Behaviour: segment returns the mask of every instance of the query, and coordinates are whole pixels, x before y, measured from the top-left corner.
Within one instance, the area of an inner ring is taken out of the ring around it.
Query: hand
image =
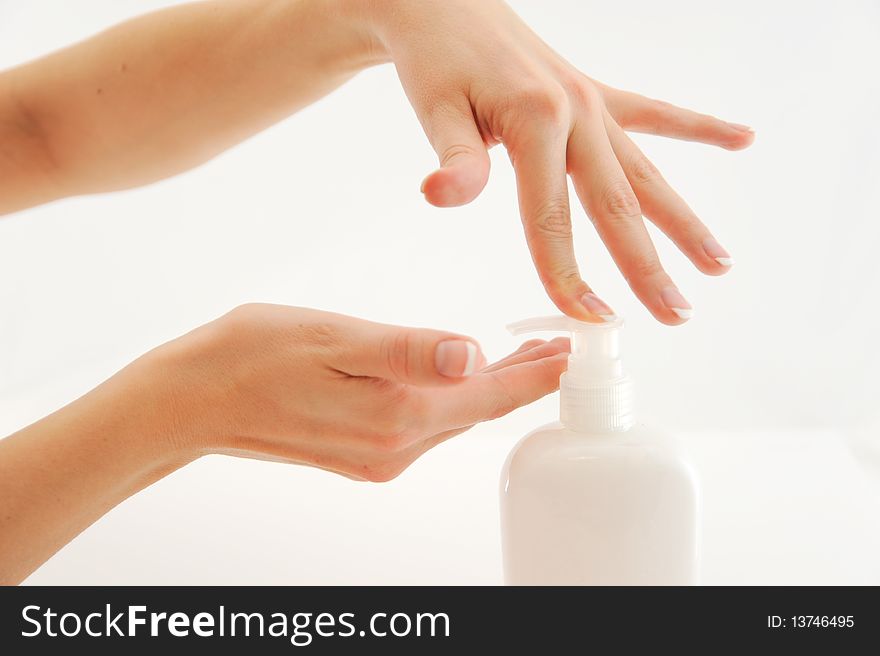
[[[390,326],[314,310],[270,305],[246,305],[146,356],[159,364],[158,370],[176,372],[170,388],[179,390],[173,404],[178,435],[174,441],[196,452],[214,452],[310,465],[362,480],[385,481],[395,477],[428,449],[482,421],[496,418],[554,391],[566,363],[568,340],[529,340],[519,350],[487,368],[477,344],[469,338],[440,331]]]
[[[514,353],[487,368],[474,340],[453,333],[388,326],[313,310],[269,305],[246,305],[143,356],[76,401],[0,441],[0,584],[17,584],[66,543],[118,503],[202,455],[218,453],[311,465],[360,480],[385,481],[394,477],[428,449],[479,422],[502,415],[555,390],[566,363],[568,340],[528,341]]]
[[[666,233],[703,274],[718,275],[728,271],[733,259],[624,132],[630,130],[707,143],[734,150],[749,146],[755,134],[748,128],[600,84],[578,71],[538,37],[500,0],[384,1],[370,3],[375,32],[396,66],[401,82],[440,160],[441,168],[425,178],[422,189],[429,203],[446,207],[470,202],[482,191],[489,175],[488,147],[503,142],[515,169],[522,220],[534,263],[549,296],[565,314],[594,322],[614,313],[580,277],[573,250],[566,173],[570,174],[580,200],[617,265],[642,303],[663,323],[678,324],[690,317],[691,308],[661,265],[642,218],[642,213]]]

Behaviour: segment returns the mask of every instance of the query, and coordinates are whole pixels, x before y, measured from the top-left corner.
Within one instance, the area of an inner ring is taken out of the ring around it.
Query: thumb
[[[490,162],[486,146],[477,128],[469,102],[464,98],[457,104],[447,104],[436,107],[422,123],[428,137],[440,160],[441,167],[426,177],[422,184],[421,190],[428,202],[439,207],[450,207],[466,204],[478,196],[488,181]]]
[[[357,333],[349,336],[343,359],[338,368],[350,375],[382,378],[401,383],[426,386],[447,384],[466,379],[485,365],[485,360],[476,341],[468,337],[442,331],[384,325],[370,322],[362,322],[355,329]]]

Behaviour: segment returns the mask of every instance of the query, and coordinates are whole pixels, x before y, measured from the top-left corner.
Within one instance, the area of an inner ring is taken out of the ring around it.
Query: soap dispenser
[[[698,557],[698,494],[693,472],[675,439],[635,422],[632,380],[624,371],[620,357],[621,319],[595,325],[560,316],[524,320],[507,327],[514,334],[544,331],[561,331],[571,333],[571,351],[566,372],[560,378],[560,420],[532,431],[515,446],[504,466],[501,479],[501,519],[504,580],[507,585],[689,585],[697,583]]]

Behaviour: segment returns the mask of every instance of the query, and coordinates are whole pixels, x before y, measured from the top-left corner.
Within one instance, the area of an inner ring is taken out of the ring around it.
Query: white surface
[[[877,582],[877,512],[838,433],[876,417],[878,246],[877,194],[880,187],[880,79],[873,68],[880,59],[880,5],[871,0],[826,3],[742,1],[730,6],[691,0],[608,2],[522,2],[512,3],[546,40],[586,72],[605,82],[754,125],[759,135],[754,148],[737,154],[637,135],[636,140],[730,250],[738,263],[725,279],[703,278],[660,236],[660,255],[697,312],[687,327],[662,328],[637,304],[579,209],[574,216],[578,252],[586,278],[628,323],[624,338],[627,363],[638,383],[641,415],[658,426],[691,430],[704,467],[707,515],[705,579],[710,582]],[[505,322],[552,311],[531,266],[519,224],[512,173],[503,150],[494,149],[491,183],[478,201],[455,211],[427,207],[417,187],[436,162],[390,66],[366,72],[327,99],[193,172],[144,189],[100,197],[68,200],[0,220],[0,425],[8,433],[60,406],[147,349],[249,300],[319,307],[382,321],[447,328],[475,335],[492,357],[511,349]],[[252,462],[210,459],[184,470],[118,509],[36,574],[34,582],[496,582],[498,575],[495,485],[503,456],[519,435],[557,415],[552,400],[456,440],[386,487],[360,486],[319,473]],[[123,0],[0,2],[0,66],[11,66],[163,2]]]

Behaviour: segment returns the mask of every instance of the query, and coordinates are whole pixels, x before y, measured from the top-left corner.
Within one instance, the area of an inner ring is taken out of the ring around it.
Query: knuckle
[[[652,99],[649,104],[649,106],[652,112],[659,117],[665,117],[672,113],[673,105],[665,101],[657,99]]]
[[[541,282],[551,299],[557,299],[567,297],[569,292],[582,284],[580,273],[576,270],[564,272],[551,272],[541,277]]]
[[[540,84],[523,87],[515,92],[513,103],[521,114],[526,118],[556,125],[564,125],[569,119],[570,112],[568,95],[561,86]]]
[[[600,92],[591,81],[581,74],[576,74],[567,81],[566,88],[567,92],[573,103],[577,105],[579,109],[590,112],[595,110],[602,106],[603,100]]]
[[[636,183],[645,185],[655,183],[661,179],[661,175],[659,171],[653,163],[648,158],[643,155],[639,155],[630,162],[630,174]]]
[[[412,334],[406,331],[397,331],[384,337],[382,341],[382,348],[388,369],[394,377],[405,380],[409,378],[411,372],[414,354],[417,353],[417,345],[414,343],[415,339]]]
[[[636,258],[629,263],[628,270],[626,276],[627,280],[640,279],[649,279],[654,277],[662,272],[662,267],[656,257],[643,256]]]
[[[533,223],[534,229],[542,236],[554,239],[570,240],[572,236],[572,229],[568,199],[566,195],[550,196],[537,210]]]
[[[680,117],[676,111],[674,106],[664,101],[652,99],[648,101],[641,111],[643,121],[648,129],[653,131],[657,131],[663,128],[681,128],[681,122]]]
[[[609,186],[602,195],[601,200],[602,215],[614,220],[628,219],[641,216],[641,209],[637,198],[628,184],[621,182]]]
[[[237,306],[229,311],[225,317],[232,323],[238,323],[247,324],[252,322],[262,313],[263,305],[258,303],[248,303]]]
[[[512,397],[508,397],[496,403],[496,406],[490,414],[489,419],[493,420],[506,415],[517,409],[519,405]]]
[[[508,414],[519,407],[520,405],[515,396],[511,392],[497,377],[493,377],[496,382],[497,392],[497,396],[486,418],[488,420],[493,420]]]
[[[217,323],[220,329],[218,334],[221,338],[234,342],[252,335],[254,331],[261,323],[265,308],[262,304],[254,303],[249,303],[237,306],[222,317]]]
[[[670,103],[661,100],[653,99],[648,102],[647,108],[647,114],[659,123],[661,123],[677,119],[676,107]]]
[[[461,157],[468,157],[477,155],[477,151],[472,147],[466,144],[458,143],[447,147],[440,153],[440,161],[441,165],[445,166],[457,159]]]

